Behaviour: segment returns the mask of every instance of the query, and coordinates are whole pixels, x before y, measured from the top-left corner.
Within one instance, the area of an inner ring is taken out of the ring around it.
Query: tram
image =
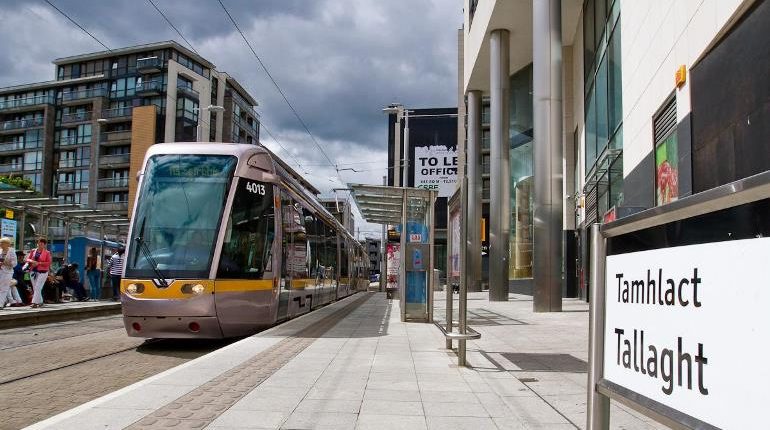
[[[153,338],[221,338],[248,335],[259,329],[302,314],[368,287],[368,259],[364,248],[318,200],[290,167],[263,146],[220,143],[162,143],[149,148],[138,178],[138,187],[126,249],[121,291],[124,325],[129,336]]]

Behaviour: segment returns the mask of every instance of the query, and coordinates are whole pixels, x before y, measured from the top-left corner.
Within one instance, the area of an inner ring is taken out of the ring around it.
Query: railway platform
[[[588,315],[587,303],[566,299],[563,313],[533,313],[531,297],[511,294],[509,302],[488,302],[486,293],[469,293],[468,324],[483,335],[480,339],[468,342],[468,367],[458,367],[455,353],[446,349],[444,335],[432,324],[400,322],[398,300],[388,300],[384,293],[360,293],[245,339],[38,423],[29,429],[143,429],[166,428],[217,429],[568,429],[585,428]],[[628,429],[664,428],[615,403],[611,409],[613,427]],[[441,293],[436,293],[436,320],[444,319]]]
[[[121,303],[112,301],[87,301],[83,302],[73,301],[50,304],[46,304],[42,307],[38,308],[31,308],[30,306],[14,307],[8,306],[0,311],[0,329],[28,326],[31,325],[64,321],[121,313]]]

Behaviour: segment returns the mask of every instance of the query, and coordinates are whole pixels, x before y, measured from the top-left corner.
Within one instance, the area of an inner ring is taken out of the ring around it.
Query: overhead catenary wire
[[[164,19],[171,27],[190,47],[196,54],[200,55],[189,40],[185,38],[185,37],[181,32],[170,20],[160,9],[153,0],[147,0]]]
[[[308,126],[288,99],[284,92],[267,68],[253,47],[248,39],[242,31],[233,17],[222,1],[223,0],[218,0],[219,3],[223,10],[254,56],[272,83],[278,91],[292,112],[309,136],[313,142],[328,162],[330,166],[335,167],[335,163],[331,159],[326,153],[321,145],[317,141],[311,132]],[[337,176],[339,177],[339,172],[337,172]],[[338,178],[342,181],[342,177]]]
[[[93,34],[86,29],[77,22],[62,10],[56,6],[49,0],[44,0],[46,3],[66,18],[72,23],[92,38],[102,46],[109,51],[113,51],[107,45],[100,40]]]

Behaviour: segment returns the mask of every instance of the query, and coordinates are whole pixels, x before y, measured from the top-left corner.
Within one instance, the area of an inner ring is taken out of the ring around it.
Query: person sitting
[[[82,282],[80,281],[79,266],[76,262],[69,265],[68,269],[65,273],[65,285],[73,290],[78,301],[86,301],[90,300],[86,293],[85,289]]]

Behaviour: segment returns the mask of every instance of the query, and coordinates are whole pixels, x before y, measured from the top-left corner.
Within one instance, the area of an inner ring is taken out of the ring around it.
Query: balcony
[[[97,202],[97,209],[105,211],[122,212],[127,212],[128,208],[128,201],[120,201],[116,202]]]
[[[89,121],[92,119],[92,112],[82,112],[66,113],[62,115],[61,124],[68,124]]]
[[[132,111],[133,107],[129,106],[121,107],[107,109],[102,111],[102,118],[109,120],[121,120],[130,119],[132,116]]]
[[[0,165],[0,173],[18,173],[22,171],[22,167],[21,163],[17,163],[13,164],[4,164]]]
[[[24,143],[22,142],[12,142],[10,143],[4,143],[0,144],[0,152],[8,152],[19,151],[24,149]]]
[[[131,130],[126,131],[122,131],[102,132],[100,135],[100,141],[103,145],[108,146],[112,146],[131,145]]]
[[[73,181],[62,181],[57,183],[57,187],[56,189],[57,193],[62,192],[73,191],[77,189],[83,189],[83,188],[87,189],[87,185],[86,187],[80,186],[82,185]]]
[[[164,62],[161,58],[157,57],[147,57],[143,58],[137,59],[136,66],[136,70],[140,73],[156,73],[160,72],[163,68]]]
[[[180,94],[182,95],[193,98],[197,100],[199,99],[199,92],[190,87],[183,84],[178,84],[177,87],[178,97]]]
[[[44,122],[43,118],[34,118],[30,119],[25,119],[15,120],[0,122],[0,132],[29,128],[38,127],[42,127]]]
[[[45,95],[47,96],[36,96],[23,98],[13,99],[9,99],[4,101],[0,101],[0,111],[5,110],[9,110],[38,106],[46,104],[54,104],[54,97]]]
[[[99,161],[99,167],[116,167],[122,165],[128,165],[130,162],[130,154],[114,154],[112,155],[104,155],[100,156]]]
[[[156,80],[152,80],[148,81],[144,81],[136,85],[135,92],[137,96],[153,96],[160,95],[163,90],[163,82]]]
[[[73,159],[63,159],[59,161],[58,166],[59,169],[66,169],[73,168],[77,167],[77,160]]]
[[[57,147],[71,146],[78,145],[90,145],[91,141],[90,142],[90,137],[81,139],[81,141],[78,141],[77,136],[72,135],[68,136],[60,136]]]
[[[107,189],[120,188],[128,188],[128,181],[129,181],[128,177],[123,177],[121,178],[103,178],[98,180],[98,187],[101,192]]]
[[[89,89],[77,91],[64,92],[61,94],[62,102],[64,103],[86,99],[92,98],[103,97],[107,95],[107,88],[93,88]]]

